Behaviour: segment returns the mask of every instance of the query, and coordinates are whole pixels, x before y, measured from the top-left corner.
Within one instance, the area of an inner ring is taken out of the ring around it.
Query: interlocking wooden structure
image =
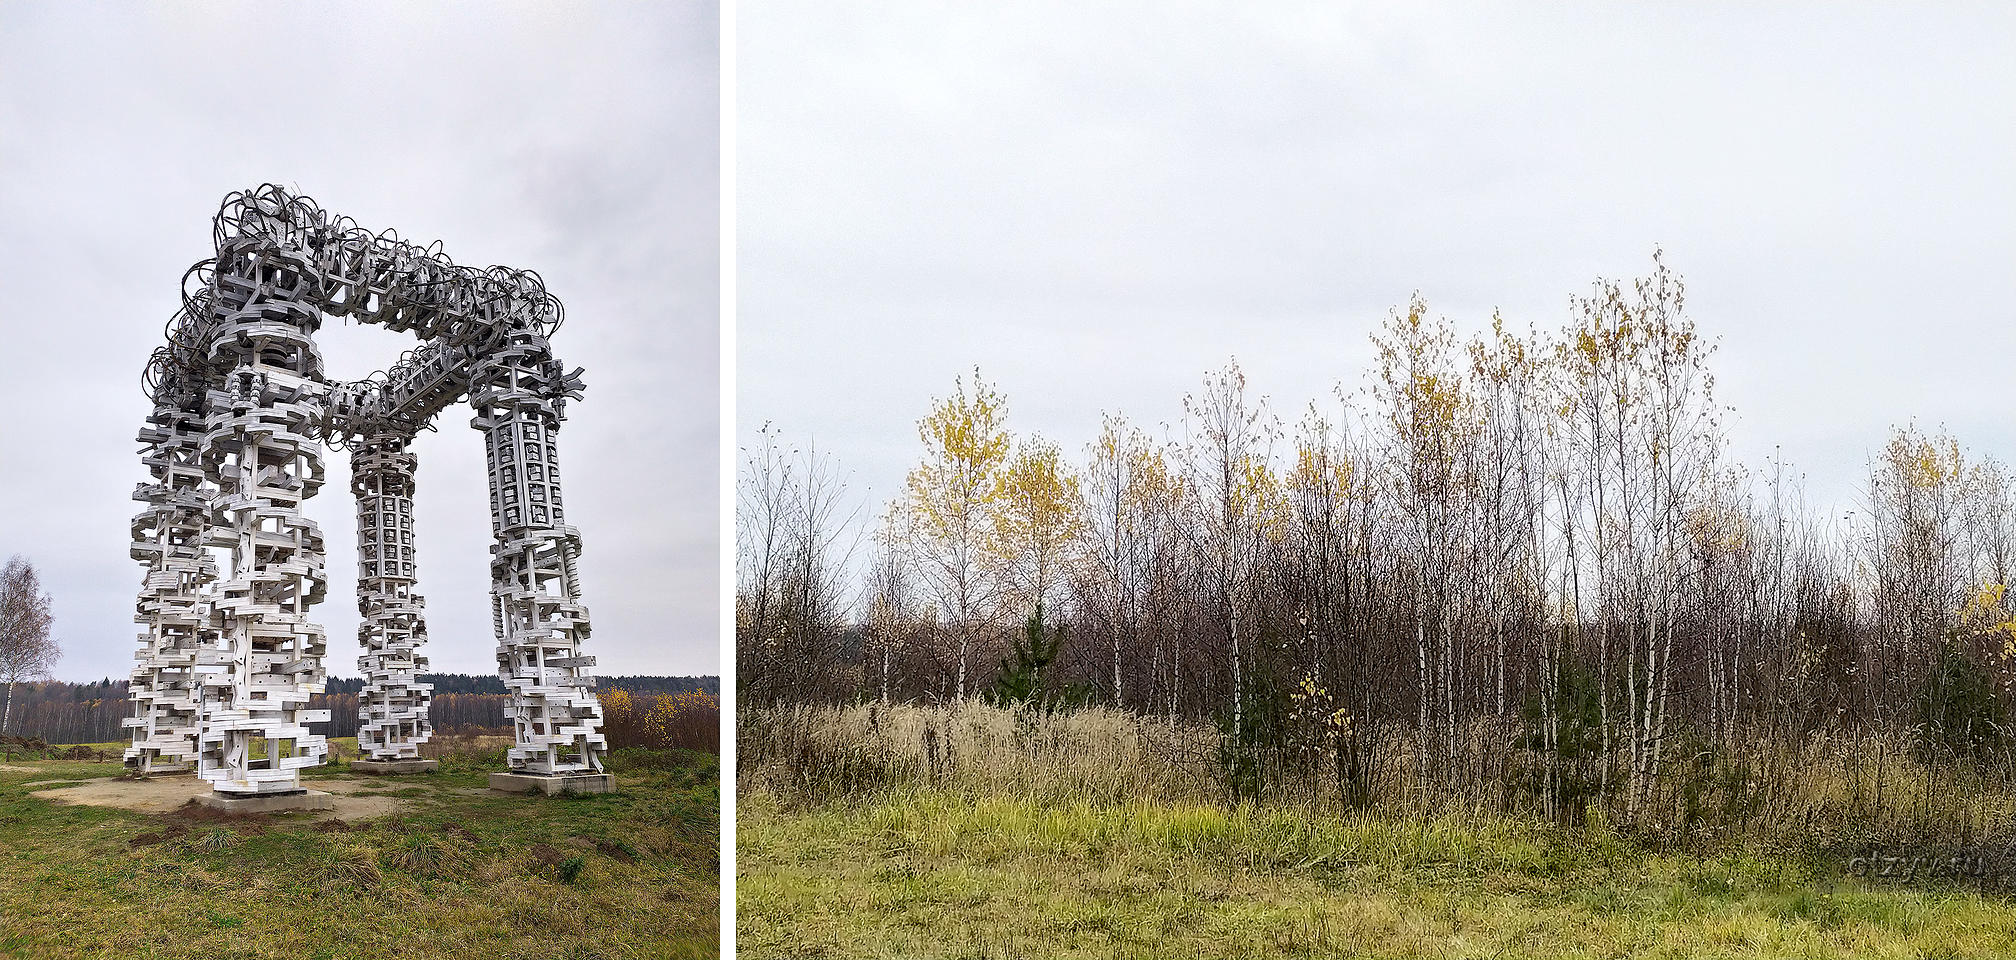
[[[565,523],[556,444],[567,401],[582,395],[581,371],[565,372],[548,343],[563,318],[562,307],[532,271],[458,266],[438,249],[367,231],[271,184],[227,197],[213,223],[216,254],[185,274],[183,300],[143,378],[153,410],[138,438],[152,481],[138,486],[131,553],[148,567],[135,616],[143,628],[131,688],[129,765],[143,774],[193,769],[223,795],[281,794],[302,790],[299,770],[322,763],[328,744],[308,726],[329,719],[307,703],[324,685],[325,636],[309,614],[325,592],[322,532],[301,510],[323,484],[323,444],[350,450],[359,539],[360,748],[373,761],[411,760],[429,737],[429,686],[416,680],[426,665],[424,603],[417,591],[413,526],[414,434],[466,398],[486,443],[494,544],[491,548],[493,623],[517,741],[507,758],[513,774],[557,776],[601,773],[606,747],[583,644],[591,629],[580,595],[578,531]],[[328,380],[313,337],[326,317],[345,317],[415,335],[422,343],[389,369],[359,381]]]

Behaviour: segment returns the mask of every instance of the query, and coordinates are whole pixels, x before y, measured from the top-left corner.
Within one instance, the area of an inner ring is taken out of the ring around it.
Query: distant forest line
[[[6,733],[53,743],[103,743],[125,738],[121,722],[129,713],[127,681],[108,679],[81,683],[53,681],[16,685],[12,720]],[[430,715],[438,731],[465,726],[504,727],[504,707],[509,695],[496,675],[422,674],[420,680],[435,685]],[[324,692],[311,698],[311,707],[332,709],[331,722],[312,726],[331,738],[355,736],[357,721],[357,697],[364,683],[363,678],[329,677]],[[597,690],[623,690],[637,697],[696,692],[719,696],[719,676],[624,676],[597,678]]]

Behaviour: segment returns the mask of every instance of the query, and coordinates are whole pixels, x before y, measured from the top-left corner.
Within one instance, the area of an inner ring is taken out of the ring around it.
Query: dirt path
[[[160,814],[176,810],[198,795],[211,789],[207,783],[193,776],[173,776],[144,780],[110,778],[90,780],[70,786],[35,791],[35,795],[60,802],[119,808],[143,813]],[[366,787],[354,781],[318,780],[310,783],[310,788],[332,793],[335,809],[311,812],[314,818],[365,819],[395,812],[405,807],[405,801],[397,797],[359,794]]]

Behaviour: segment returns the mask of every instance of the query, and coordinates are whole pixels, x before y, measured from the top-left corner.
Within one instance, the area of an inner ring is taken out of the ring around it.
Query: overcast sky
[[[147,479],[133,439],[149,409],[138,376],[176,305],[184,270],[212,253],[211,219],[226,193],[272,180],[298,189],[332,211],[422,242],[440,239],[457,263],[535,268],[568,309],[553,349],[565,364],[586,367],[586,399],[568,405],[559,446],[571,523],[582,531],[584,592],[595,629],[587,647],[604,675],[718,673],[718,20],[710,2],[642,5],[126,5],[0,4],[0,552],[35,560],[54,598],[62,680],[127,675],[138,629],[130,620],[143,569],[127,557],[133,486]],[[435,671],[495,672],[488,598],[489,529],[481,442],[465,405],[449,409],[418,443],[417,551]],[[328,484],[306,507],[328,542],[329,597],[315,613],[327,629],[330,673],[356,676],[355,525],[346,454],[328,454]],[[417,343],[409,334],[337,322],[319,336],[331,378],[360,379]]]
[[[1722,345],[1714,364],[1721,399],[1734,406],[1732,453],[1755,465],[1781,445],[1820,508],[1854,499],[1866,458],[1896,422],[1946,423],[1973,448],[2016,461],[2016,103],[2016,9],[2006,5],[1407,5],[1032,6],[876,5],[874,14],[795,0],[744,4],[739,10],[737,443],[766,421],[836,454],[859,496],[886,501],[921,452],[913,424],[974,363],[1007,394],[1012,428],[1046,434],[1079,458],[1107,409],[1150,425],[1178,419],[1182,396],[1233,355],[1285,419],[1371,372],[1368,334],[1415,291],[1468,334],[1500,309],[1514,328],[1558,329],[1595,278],[1645,275],[1657,246],[1687,281],[1691,317]]]

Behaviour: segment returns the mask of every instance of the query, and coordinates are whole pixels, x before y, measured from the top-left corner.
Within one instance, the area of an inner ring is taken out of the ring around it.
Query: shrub
[[[1916,698],[1917,745],[1921,758],[1931,758],[1943,751],[1948,755],[1981,760],[2002,745],[2008,715],[1988,672],[1949,643],[1942,647],[1937,663]]]
[[[599,695],[604,714],[604,732],[612,748],[639,747],[655,749],[686,749],[718,754],[720,750],[720,712],[718,698],[698,691],[675,694],[637,695],[618,689],[606,691]]]

